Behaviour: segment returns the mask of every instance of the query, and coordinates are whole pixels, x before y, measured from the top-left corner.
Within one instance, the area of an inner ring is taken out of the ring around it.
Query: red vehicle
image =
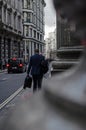
[[[23,72],[21,73],[26,72],[26,65],[23,59],[21,58],[10,58],[12,59],[8,59],[8,62],[6,66],[7,66],[8,73],[13,72]]]

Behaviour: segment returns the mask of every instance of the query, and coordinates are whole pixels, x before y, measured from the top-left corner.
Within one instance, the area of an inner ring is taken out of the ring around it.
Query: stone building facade
[[[18,57],[23,57],[23,41],[22,43],[23,33],[22,18],[23,18],[22,11],[22,0],[0,0],[0,61],[1,61],[0,63],[5,64],[3,63],[9,59],[7,58],[15,57],[13,56]]]
[[[72,58],[73,55],[70,54],[74,53],[72,54],[77,53],[74,55],[73,59],[77,57],[77,59],[82,49],[82,47],[80,43],[80,41],[77,37],[76,39],[75,33],[77,29],[76,25],[72,23],[70,24],[68,23],[66,19],[62,19],[58,14],[57,17],[57,55],[59,55],[60,57],[60,53],[62,57],[63,54],[63,58],[64,58],[66,54],[66,58],[69,57],[69,59]]]
[[[37,48],[41,51],[39,52],[43,52],[44,50],[44,8],[46,5],[44,0],[24,0],[23,3],[23,28],[24,37],[26,37],[22,40],[24,40],[25,51],[24,56],[25,54],[25,60],[27,60],[31,57],[30,56],[34,54],[34,49]]]
[[[49,33],[48,38],[45,39],[45,54],[47,58],[56,59],[57,43],[56,45],[56,28],[54,31]]]
[[[76,34],[75,36],[77,28],[75,24],[71,23],[71,24],[68,23],[66,19],[62,19],[58,13],[57,17],[56,28],[57,28],[56,37],[57,41],[56,39],[57,44],[56,42],[57,46],[57,60],[55,64],[53,64],[53,68],[57,69],[54,71],[58,71],[60,72],[71,67],[79,62],[79,58],[83,50],[83,46],[80,43],[80,42],[79,38],[76,38]]]

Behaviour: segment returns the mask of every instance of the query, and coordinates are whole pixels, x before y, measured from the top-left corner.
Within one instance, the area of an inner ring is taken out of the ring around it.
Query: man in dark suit
[[[34,55],[30,57],[30,62],[28,68],[27,74],[30,74],[31,73],[33,80],[33,92],[34,92],[38,89],[36,88],[41,89],[42,81],[43,77],[43,73],[41,73],[41,70],[40,65],[41,61],[45,59],[45,57],[44,56],[39,54],[39,49],[35,49],[35,54]]]

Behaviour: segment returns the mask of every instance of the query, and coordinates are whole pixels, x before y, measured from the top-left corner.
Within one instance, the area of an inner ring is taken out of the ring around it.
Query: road
[[[26,74],[27,73],[17,73],[19,74],[13,73],[9,74],[6,72],[4,73],[0,73],[0,105],[2,103],[9,97],[14,93],[23,85]]]

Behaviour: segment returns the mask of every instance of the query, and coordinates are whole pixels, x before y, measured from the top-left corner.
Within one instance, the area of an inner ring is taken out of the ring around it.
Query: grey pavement
[[[27,98],[29,100],[33,94],[32,89],[31,87],[31,89],[27,88],[24,90],[24,89],[15,97],[7,104],[0,110],[0,122],[5,118],[7,117],[8,113],[11,113],[9,112],[15,109],[15,107],[20,103],[18,102],[25,101]]]
[[[33,87],[30,88],[22,89],[14,98],[3,107],[0,111],[0,121],[1,123],[3,119],[4,121],[4,118],[8,117],[8,115],[10,112],[11,111],[15,110],[16,106],[20,105],[18,104],[25,101],[25,103],[27,99],[28,101],[32,96],[33,98]],[[43,82],[46,82],[48,78],[44,77]]]
[[[0,73],[7,72],[7,69],[1,70],[0,68]]]

